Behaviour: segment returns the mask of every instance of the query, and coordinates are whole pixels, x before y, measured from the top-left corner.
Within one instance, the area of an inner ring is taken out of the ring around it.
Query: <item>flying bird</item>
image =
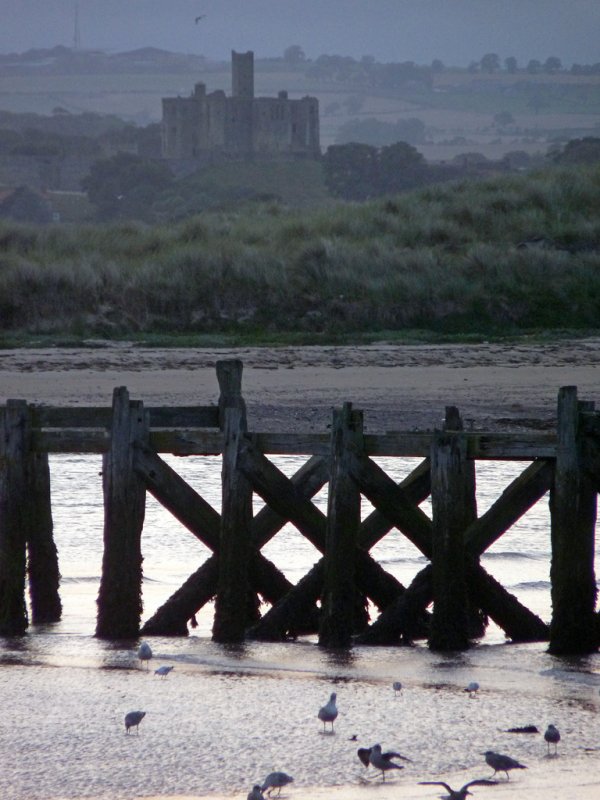
[[[195,17],[195,24],[198,24],[199,21],[206,17],[206,14],[202,14]]]
[[[334,727],[334,722],[338,715],[338,710],[336,704],[336,700],[337,694],[334,692],[330,694],[330,698],[326,705],[320,708],[318,712],[318,717],[323,723],[323,730],[325,731],[327,722],[331,723],[331,730],[333,733]]]
[[[294,781],[294,778],[284,772],[276,771],[267,775],[261,787],[260,787],[263,792],[267,791],[267,793],[270,797],[271,792],[274,788],[278,788],[277,796],[279,796],[282,787]]]
[[[527,767],[511,757],[506,755],[497,753],[493,751],[489,750],[484,753],[486,763],[495,771],[491,777],[494,777],[498,771],[505,772],[508,781],[509,779],[508,771],[515,769],[526,769]]]
[[[547,743],[548,747],[548,754],[550,754],[550,744],[554,744],[554,754],[558,753],[557,752],[557,746],[560,739],[560,734],[558,730],[555,725],[549,724],[544,734],[544,738]]]
[[[410,759],[405,757],[398,753],[393,751],[383,752],[380,744],[375,744],[370,748],[369,759],[369,764],[382,772],[382,779],[385,780],[385,772],[392,769],[403,769],[404,767],[395,763],[392,759],[399,758],[406,761],[410,761]]]
[[[252,789],[247,796],[247,800],[264,800],[264,797],[262,793],[261,786],[257,784],[255,784]]]
[[[142,642],[139,647],[137,654],[138,659],[142,662],[146,662],[146,669],[148,669],[148,663],[152,657],[152,651],[150,645],[146,642]]]
[[[163,665],[156,669],[154,672],[155,675],[159,675],[162,678],[166,677],[173,669],[175,667],[171,666]]]
[[[126,714],[124,722],[125,722],[126,733],[129,734],[130,728],[135,727],[138,734],[139,734],[139,725],[142,720],[145,716],[147,712],[141,711],[131,711]]]
[[[467,795],[472,795],[472,792],[468,791],[469,787],[476,785],[497,785],[497,781],[486,779],[476,779],[467,783],[457,790],[453,790],[447,783],[440,781],[420,781],[419,785],[441,785],[447,790],[448,794],[441,796],[444,800],[465,800]]]

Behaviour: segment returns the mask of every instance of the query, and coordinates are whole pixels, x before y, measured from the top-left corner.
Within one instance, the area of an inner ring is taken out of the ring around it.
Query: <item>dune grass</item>
[[[544,329],[589,330],[598,327],[600,313],[600,175],[600,166],[550,168],[531,174],[444,185],[363,204],[343,204],[312,210],[289,210],[272,201],[244,210],[203,214],[167,227],[128,223],[109,226],[35,227],[0,224],[0,331],[4,341],[30,337],[192,337],[238,337],[254,340],[369,338],[385,333],[392,336],[417,330],[428,335],[499,336]],[[535,236],[543,239],[524,248],[516,245]]]

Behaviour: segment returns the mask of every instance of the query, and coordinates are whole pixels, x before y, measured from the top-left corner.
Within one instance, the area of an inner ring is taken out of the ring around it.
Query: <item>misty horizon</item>
[[[500,58],[515,57],[522,68],[531,59],[543,60],[556,55],[567,69],[574,63],[590,64],[599,62],[600,3],[595,0],[575,0],[568,5],[560,0],[507,0],[493,4],[479,0],[391,0],[307,0],[303,2],[270,0],[176,0],[164,5],[160,0],[136,0],[130,2],[81,0],[0,0],[3,23],[0,33],[0,53],[52,48],[57,45],[110,52],[119,52],[146,47],[199,55],[215,60],[229,60],[231,50],[253,50],[258,58],[280,57],[289,45],[299,45],[309,60],[326,53],[358,58],[370,56],[381,62],[411,61],[425,65],[438,58],[448,66],[464,67],[488,53],[496,53]]]

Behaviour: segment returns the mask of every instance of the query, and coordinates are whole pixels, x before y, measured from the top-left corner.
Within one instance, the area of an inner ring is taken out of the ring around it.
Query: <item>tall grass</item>
[[[317,331],[327,334],[418,328],[431,331],[505,333],[534,328],[597,328],[600,312],[600,168],[589,167],[550,168],[536,173],[432,187],[413,193],[363,204],[343,204],[311,211],[291,211],[270,202],[251,210],[203,214],[169,227],[128,223],[111,226],[36,227],[0,224],[0,328],[4,331],[117,337],[146,332],[278,334],[293,331]],[[539,244],[520,249],[519,242],[541,236]]]

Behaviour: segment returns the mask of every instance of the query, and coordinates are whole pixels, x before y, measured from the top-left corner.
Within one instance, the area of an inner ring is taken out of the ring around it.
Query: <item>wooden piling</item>
[[[353,410],[351,403],[345,403],[341,409],[334,409],[331,436],[331,472],[328,499],[328,518],[326,532],[326,552],[324,586],[322,600],[322,615],[319,633],[319,645],[325,647],[348,647],[356,630],[357,602],[357,591],[355,577],[355,562],[351,555],[355,552],[360,522],[360,493],[350,474],[348,453],[353,450],[363,451],[363,418],[362,411]]]
[[[243,641],[247,625],[258,615],[258,600],[254,594],[254,608],[249,607],[249,586],[248,566],[251,553],[252,485],[238,467],[238,455],[241,441],[247,434],[246,408],[241,393],[242,372],[243,366],[240,360],[217,361],[217,376],[220,388],[219,411],[223,438],[222,461],[222,502],[219,559],[219,577],[212,634],[213,640],[222,643]]]
[[[27,464],[29,418],[26,401],[8,400],[5,407],[0,409],[0,636],[22,635],[29,625],[25,598],[26,550],[29,506]]]
[[[580,405],[577,398],[577,389],[574,385],[560,388],[558,398],[557,449],[555,473],[550,499],[552,556],[550,573],[552,588],[552,614],[549,651],[555,654],[573,654],[594,652],[598,646],[595,617],[596,585],[594,567],[594,545],[597,504],[596,490],[586,472],[583,456],[584,444],[580,426]],[[589,403],[584,409],[590,411]]]
[[[434,433],[431,450],[432,548],[432,582],[434,603],[429,642],[430,649],[445,651],[467,649],[469,645],[465,569],[464,532],[476,515],[474,470],[467,460],[466,440],[458,432],[462,426],[455,408],[450,406],[446,411],[446,430]]]
[[[32,622],[36,624],[56,622],[61,619],[62,607],[59,592],[60,577],[57,550],[53,535],[53,522],[51,508],[50,475],[47,452],[30,452],[28,457],[29,519],[27,543],[27,563]]]
[[[135,638],[139,632],[142,609],[141,591],[142,585],[142,567],[141,536],[145,512],[145,485],[134,469],[135,442],[145,442],[148,436],[148,418],[141,401],[130,401],[126,387],[115,388],[113,395],[110,449],[103,460],[104,520],[104,546],[101,581],[97,603],[98,607],[96,636],[109,639]]]

